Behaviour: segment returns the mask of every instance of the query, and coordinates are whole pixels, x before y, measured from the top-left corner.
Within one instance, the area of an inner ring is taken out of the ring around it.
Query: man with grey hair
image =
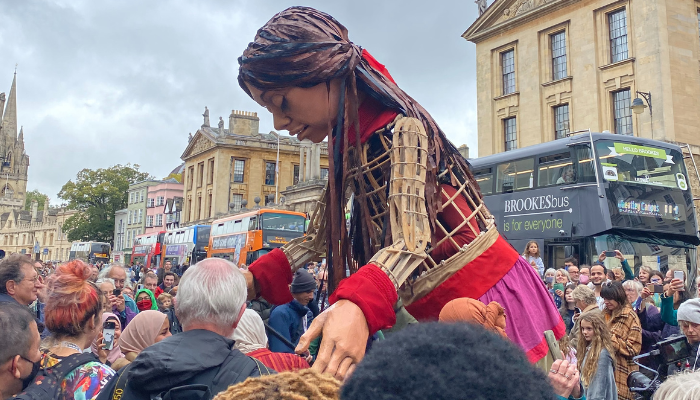
[[[121,399],[149,399],[153,396],[165,397],[166,393],[178,387],[178,398],[199,398],[208,388],[212,397],[229,386],[260,375],[259,363],[233,347],[234,343],[230,338],[246,308],[247,286],[243,275],[233,263],[219,258],[212,258],[204,260],[189,268],[180,281],[175,309],[183,329],[182,333],[168,337],[143,350],[131,364],[120,373],[125,376],[115,377],[101,392],[97,399],[111,399],[119,381],[123,383]]]
[[[104,297],[105,303],[105,308],[119,317],[122,329],[125,329],[126,327],[137,314],[127,307],[125,307],[125,302],[120,299],[128,297],[121,293],[117,294],[115,282],[109,278],[100,278],[96,283]]]
[[[116,300],[117,300],[117,308],[120,313],[120,318],[126,318],[124,307],[128,308],[135,314],[139,312],[136,304],[134,300],[128,296],[121,294],[121,292],[124,288],[128,278],[127,276],[126,269],[120,264],[110,264],[109,266],[102,269],[99,275],[98,281],[107,278],[112,279],[115,287],[120,293]]]
[[[0,357],[0,399],[8,399],[26,388],[33,380],[39,370],[39,363],[41,359],[41,354],[39,350],[40,342],[40,337],[35,320],[27,308],[14,302],[1,302],[0,307]]]
[[[576,348],[578,343],[580,329],[579,324],[579,319],[581,315],[591,313],[602,314],[602,312],[598,306],[597,303],[595,292],[586,285],[578,285],[572,292],[572,296],[576,304],[577,312],[574,316],[574,325],[569,334],[571,343],[574,349]]]

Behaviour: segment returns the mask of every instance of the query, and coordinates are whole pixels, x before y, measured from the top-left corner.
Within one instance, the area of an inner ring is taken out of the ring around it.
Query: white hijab
[[[262,349],[267,347],[267,337],[265,331],[264,323],[258,313],[250,309],[246,309],[243,314],[232,336],[232,338],[235,342],[234,348],[239,349],[242,353],[247,354],[256,350]]]

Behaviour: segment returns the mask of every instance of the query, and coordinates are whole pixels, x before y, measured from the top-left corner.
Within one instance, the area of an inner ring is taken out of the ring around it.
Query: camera
[[[654,393],[659,386],[667,377],[669,365],[677,363],[690,357],[691,355],[691,349],[686,337],[677,335],[658,342],[652,346],[652,350],[648,353],[642,354],[633,358],[633,361],[640,367],[640,371],[631,372],[628,376],[627,381],[628,386],[638,400],[651,399]],[[652,358],[658,363],[659,367],[657,372],[639,363],[638,360],[645,358]],[[647,370],[647,373],[641,372],[641,369]],[[649,377],[650,374],[653,378]]]

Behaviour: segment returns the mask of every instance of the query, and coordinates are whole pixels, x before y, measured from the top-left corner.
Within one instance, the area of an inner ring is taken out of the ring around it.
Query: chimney
[[[256,112],[232,110],[232,112],[229,116],[229,134],[251,136],[259,134],[259,119]]]
[[[45,218],[48,214],[49,206],[49,200],[48,195],[45,199],[44,207],[43,212],[44,210],[44,216]]]
[[[32,223],[36,222],[38,210],[38,202],[35,198],[31,203],[31,223]]]
[[[470,158],[469,157],[469,149],[467,145],[465,144],[464,144],[458,148],[458,152],[466,159]]]

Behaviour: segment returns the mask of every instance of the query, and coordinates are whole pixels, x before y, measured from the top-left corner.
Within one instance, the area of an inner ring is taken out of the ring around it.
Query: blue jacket
[[[296,300],[292,300],[291,302],[274,308],[271,313],[268,323],[271,328],[278,332],[284,337],[296,346],[301,336],[304,332],[303,318],[306,316],[307,320],[307,327],[310,325],[313,315],[308,307],[302,305]],[[294,354],[294,350],[273,335],[268,334],[270,351],[275,352],[290,353]]]

